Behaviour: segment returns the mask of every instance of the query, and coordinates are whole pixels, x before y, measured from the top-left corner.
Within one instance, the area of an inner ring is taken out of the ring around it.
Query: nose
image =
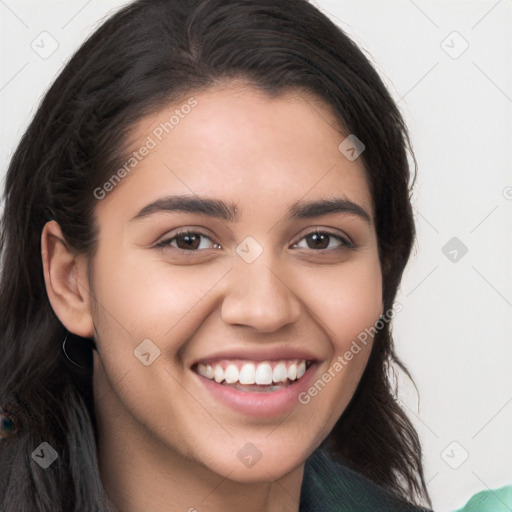
[[[221,308],[221,318],[226,323],[239,326],[248,326],[260,332],[273,332],[287,325],[297,322],[301,314],[301,302],[292,288],[292,284],[283,271],[274,265],[270,266],[268,261],[262,257],[252,263],[247,263],[239,257],[224,281],[224,298]]]

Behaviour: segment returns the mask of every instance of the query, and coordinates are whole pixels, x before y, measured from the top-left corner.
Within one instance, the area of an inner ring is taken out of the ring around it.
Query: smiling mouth
[[[286,388],[296,383],[302,378],[313,362],[305,359],[294,359],[292,360],[266,361],[224,360],[210,363],[205,362],[196,364],[192,369],[198,374],[221,385],[231,387],[244,392],[271,392]]]

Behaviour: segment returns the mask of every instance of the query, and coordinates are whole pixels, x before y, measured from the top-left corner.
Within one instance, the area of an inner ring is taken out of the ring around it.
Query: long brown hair
[[[272,95],[294,89],[307,90],[327,103],[347,134],[354,133],[366,146],[362,157],[373,197],[379,253],[382,271],[384,311],[391,309],[413,243],[414,226],[409,194],[410,172],[407,155],[412,154],[404,121],[383,83],[361,50],[329,19],[305,0],[138,0],[109,18],[72,57],[47,93],[13,156],[6,178],[5,205],[1,231],[0,322],[0,407],[14,415],[20,430],[1,442],[0,496],[4,512],[27,510],[109,510],[97,467],[91,372],[69,367],[60,349],[66,332],[51,308],[46,294],[42,271],[40,236],[45,222],[56,219],[69,246],[92,257],[96,246],[97,227],[93,216],[97,200],[94,193],[123,163],[127,133],[136,121],[187,94],[236,77]],[[397,361],[388,322],[376,335],[370,359],[354,398],[324,443],[338,460],[408,501],[428,501],[417,433],[393,397],[387,373],[389,363]],[[60,461],[42,473],[29,454],[44,440],[59,452]]]

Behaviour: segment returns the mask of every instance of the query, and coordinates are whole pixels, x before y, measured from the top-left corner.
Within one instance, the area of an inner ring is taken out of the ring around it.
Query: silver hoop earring
[[[67,360],[76,367],[82,370],[88,369],[92,368],[92,365],[86,364],[81,364],[77,362],[68,354],[68,350],[67,346],[68,338],[70,333],[68,332],[65,337],[62,344],[62,351]],[[91,349],[95,349],[97,344],[92,340],[88,340],[88,344]]]

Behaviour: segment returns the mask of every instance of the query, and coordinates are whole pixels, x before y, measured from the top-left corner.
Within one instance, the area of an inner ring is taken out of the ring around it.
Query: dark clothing
[[[425,510],[399,500],[388,492],[357,473],[333,461],[322,450],[317,450],[307,459],[302,483],[299,512],[424,512]]]

